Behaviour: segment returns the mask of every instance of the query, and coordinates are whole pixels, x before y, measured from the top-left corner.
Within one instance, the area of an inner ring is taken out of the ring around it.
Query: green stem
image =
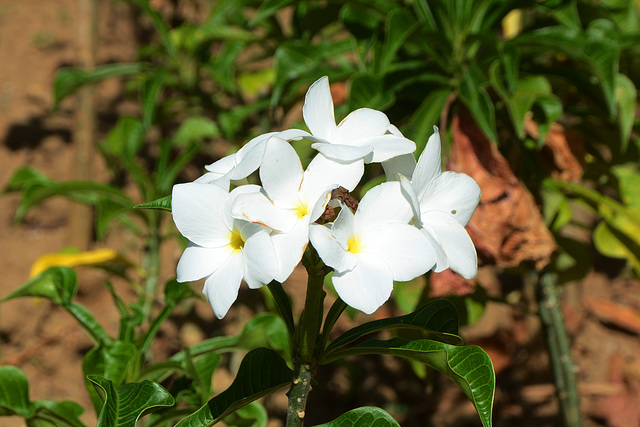
[[[571,354],[570,340],[566,328],[558,291],[554,277],[549,273],[544,273],[541,279],[538,295],[540,315],[545,328],[549,351],[555,379],[560,406],[565,427],[581,427],[582,423],[580,403],[580,398],[577,387],[574,366]]]
[[[158,216],[157,212],[149,212],[149,235],[146,237],[142,263],[143,268],[146,273],[142,307],[144,318],[151,321],[151,313],[156,295],[158,285],[159,271],[159,259],[160,241]]]
[[[323,288],[324,282],[324,274],[316,271],[309,271],[307,291],[304,309],[301,315],[298,327],[297,334],[298,352],[301,359],[304,363],[314,363],[316,358],[316,350],[320,333],[324,309],[323,303],[326,294]]]
[[[304,424],[304,420],[307,401],[311,386],[312,365],[304,363],[299,359],[294,360],[294,361],[294,375],[288,395],[289,399],[286,422],[285,427],[302,427]]]

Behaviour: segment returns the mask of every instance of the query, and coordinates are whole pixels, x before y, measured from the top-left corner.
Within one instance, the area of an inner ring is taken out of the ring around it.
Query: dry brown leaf
[[[611,324],[619,328],[638,334],[640,334],[640,313],[632,307],[619,304],[609,300],[585,297],[582,302],[586,308],[601,321],[607,323]]]
[[[547,136],[545,142],[545,149],[542,154],[549,153],[554,169],[551,174],[554,178],[574,182],[579,181],[583,173],[583,166],[581,161],[584,157],[585,152],[583,140],[580,134],[572,131],[557,123],[553,123]],[[539,135],[538,127],[536,122],[528,116],[525,121],[525,130],[532,138],[537,139]]]
[[[486,263],[493,263],[502,267],[514,267],[525,261],[533,262],[539,270],[548,264],[552,255],[556,249],[555,241],[546,226],[532,195],[513,173],[508,163],[496,147],[481,132],[467,112],[460,112],[453,118],[453,141],[451,149],[452,169],[466,173],[475,179],[482,191],[480,203],[467,228],[476,246],[480,259]]]
[[[429,280],[430,292],[431,298],[438,298],[452,295],[463,296],[472,294],[475,288],[476,283],[476,279],[469,280],[448,269],[438,273],[432,272]]]

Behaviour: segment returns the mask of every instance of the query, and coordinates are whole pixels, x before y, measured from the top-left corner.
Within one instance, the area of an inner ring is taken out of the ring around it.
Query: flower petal
[[[331,233],[338,243],[342,246],[344,251],[348,249],[348,240],[354,235],[354,215],[348,206],[340,203],[340,211],[331,228]]]
[[[324,76],[319,79],[311,85],[307,92],[303,109],[303,117],[306,124],[314,136],[319,137],[326,140],[330,139],[332,130],[336,127],[333,102],[330,89],[328,77]]]
[[[208,247],[220,247],[229,243],[229,229],[225,226],[223,209],[228,198],[228,193],[215,185],[196,183],[175,184],[172,191],[172,215],[176,226],[182,235],[199,246]]]
[[[322,194],[325,189],[335,186],[341,186],[351,191],[358,185],[364,173],[364,163],[361,159],[348,163],[338,161],[330,159],[319,153],[312,160],[309,164],[304,174],[303,182],[300,191],[300,197],[304,199],[313,199],[317,193]]]
[[[240,148],[236,154],[236,166],[232,173],[231,178],[233,180],[240,180],[247,177],[258,169],[262,162],[266,143],[270,137],[276,134],[276,132],[270,132],[256,137]]]
[[[363,238],[362,245],[364,253],[372,253],[380,257],[386,264],[393,276],[393,280],[400,281],[406,281],[411,280],[427,272],[434,266],[436,259],[436,253],[429,239],[416,227],[406,224],[386,224],[370,228]]]
[[[466,226],[473,214],[479,202],[481,194],[480,188],[474,179],[465,174],[448,171],[446,171],[435,178],[420,197],[421,211],[437,210],[449,214],[459,222],[462,226]]]
[[[377,163],[388,160],[397,156],[412,153],[416,150],[416,146],[414,142],[406,138],[396,136],[392,134],[363,138],[354,141],[352,145],[362,147],[373,147],[373,154],[370,159],[366,159],[366,163]]]
[[[385,172],[386,180],[389,181],[394,180],[397,173],[407,177],[410,181],[416,166],[416,161],[414,156],[411,152],[410,154],[399,155],[382,162],[382,165]]]
[[[361,160],[370,155],[373,151],[373,147],[357,147],[349,145],[315,142],[310,146],[315,149],[328,158],[339,162],[348,163],[354,162]]]
[[[225,264],[206,279],[203,290],[204,295],[210,304],[216,316],[221,319],[226,315],[230,307],[237,298],[239,288],[241,283],[244,270],[244,263],[241,253],[236,253],[228,259]]]
[[[231,215],[235,218],[263,225],[275,231],[288,232],[294,227],[298,218],[292,210],[282,209],[276,206],[262,193],[240,194],[235,199],[231,207]]]
[[[279,267],[275,280],[282,283],[289,277],[302,258],[309,241],[309,225],[308,218],[299,220],[293,229],[286,233],[276,233],[271,236],[275,250]]]
[[[354,269],[341,273],[335,272],[332,279],[336,291],[342,300],[347,304],[352,307],[362,311],[367,314],[371,314],[385,302],[389,299],[393,286],[393,278],[385,263],[378,257],[372,254],[361,254],[358,258],[358,262]]]
[[[357,210],[355,214],[355,222],[354,227],[357,234],[363,233],[370,227],[387,223],[408,223],[414,216],[409,202],[403,194],[399,182],[386,182],[374,187],[367,192],[360,202]]]
[[[431,181],[441,173],[441,143],[439,133],[437,127],[434,126],[434,132],[429,139],[427,144],[420,156],[412,177],[412,183],[419,197],[424,192]]]
[[[361,108],[350,113],[334,130],[330,141],[335,144],[354,145],[357,140],[370,137],[381,136],[385,134],[390,123],[386,115],[379,111],[367,108]]]
[[[218,178],[228,173],[234,169],[236,165],[236,160],[237,152],[232,154],[228,155],[209,165],[205,166],[205,169],[211,173],[215,174]]]
[[[248,184],[246,185],[242,185],[235,188],[230,192],[225,204],[222,212],[224,220],[226,225],[229,230],[233,230],[239,227],[238,224],[244,222],[239,219],[234,217],[232,214],[232,208],[237,198],[242,195],[252,194],[256,193],[260,193],[262,190],[261,186]]]
[[[351,270],[357,265],[357,259],[355,255],[347,251],[336,239],[331,233],[331,231],[327,226],[316,224],[311,224],[309,233],[310,241],[320,257],[326,265],[341,273]]]
[[[271,236],[264,228],[261,227],[247,237],[242,252],[245,268],[244,279],[250,288],[255,289],[271,282],[276,276],[278,272],[278,261]],[[243,229],[243,238],[245,233]]]
[[[177,281],[181,283],[198,280],[211,274],[222,266],[228,259],[231,255],[232,251],[228,245],[214,248],[205,248],[189,242],[178,263],[177,268]]]
[[[289,143],[282,139],[277,137],[271,137],[268,142],[265,150],[263,162],[260,171],[260,177],[264,188],[269,198],[276,206],[287,209],[296,208],[300,201],[298,195],[302,181],[303,173],[302,165],[298,156],[294,149]]]
[[[282,131],[277,134],[278,137],[287,141],[298,140],[305,138],[307,138],[311,136],[309,133],[303,130],[295,129],[287,129],[289,130]]]
[[[401,175],[397,175],[398,181],[400,184],[402,193],[409,202],[414,216],[414,224],[421,228],[422,223],[421,218],[421,209],[419,201],[416,193],[414,188],[410,182],[405,176]]]
[[[423,214],[424,229],[428,231],[437,241],[445,252],[449,262],[449,268],[468,279],[475,277],[477,273],[477,256],[475,248],[471,239],[463,226],[450,215],[440,211],[430,211]]]

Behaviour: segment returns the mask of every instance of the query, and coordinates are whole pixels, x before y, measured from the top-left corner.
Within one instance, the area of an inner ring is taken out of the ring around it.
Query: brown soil
[[[69,99],[55,115],[50,112],[53,74],[58,67],[77,62],[77,0],[0,0],[0,186],[4,186],[16,169],[27,164],[57,180],[71,180],[76,154],[72,141],[75,103]],[[594,272],[581,282],[567,286],[565,310],[576,362],[586,426],[636,426],[640,424],[639,396],[640,390],[640,325],[634,316],[640,309],[640,282],[622,279],[611,280],[604,273]],[[451,382],[438,376],[420,380],[407,364],[391,357],[364,358],[319,369],[307,412],[309,425],[328,420],[351,408],[366,405],[381,405],[406,426],[474,426],[479,424],[471,404]],[[492,357],[498,373],[495,413],[495,426],[560,426],[561,420],[539,318],[502,304],[491,303],[480,321],[462,332],[468,342],[482,345]],[[22,299],[0,304],[0,363],[19,366],[30,380],[30,399],[74,400],[87,408],[82,420],[90,425],[96,422],[84,385],[80,361],[92,342],[64,311],[46,301]],[[0,272],[0,296],[4,296],[28,279],[31,265],[39,256],[60,250],[69,243],[69,201],[53,199],[34,209],[20,226],[12,222],[20,198],[16,195],[0,196]],[[238,331],[253,312],[248,307],[255,306],[256,294],[245,291],[224,322],[217,321],[206,302],[196,302],[190,321],[175,318],[164,326],[155,350],[159,357],[210,335]],[[101,13],[99,63],[132,60],[136,51],[133,18],[127,5],[117,2],[103,2]],[[103,283],[106,274],[81,268],[78,301],[87,306],[112,335],[117,330],[118,318]],[[120,100],[121,86],[115,81],[98,86],[99,137],[103,135],[126,104]],[[517,278],[505,276],[498,282],[494,271],[487,269],[483,283],[495,296],[503,296],[512,287],[525,302],[532,291]],[[140,249],[133,237],[122,232],[112,232],[106,242],[92,244],[91,248],[109,246],[136,260]],[[181,249],[176,245],[170,245],[163,251],[163,277],[171,278]],[[217,392],[229,385],[237,360],[231,357],[214,378]],[[274,416],[271,425],[280,425],[286,398],[282,393],[266,401]],[[303,273],[298,271],[286,286],[300,300],[304,291]],[[104,167],[97,156],[94,160],[95,180],[105,180]],[[604,303],[613,302],[629,310],[630,317],[620,320],[619,312]],[[0,425],[22,426],[20,419],[4,418]],[[131,297],[132,293],[116,281],[120,291]]]

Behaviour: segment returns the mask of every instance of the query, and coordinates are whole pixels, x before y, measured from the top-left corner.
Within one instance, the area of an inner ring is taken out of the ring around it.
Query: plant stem
[[[311,386],[312,365],[302,362],[299,358],[294,361],[294,375],[291,387],[288,393],[289,402],[287,412],[286,427],[302,427],[304,424],[304,420],[307,401]]]
[[[316,271],[309,271],[307,291],[304,309],[301,315],[297,332],[298,353],[304,363],[313,363],[316,359],[316,349],[322,323],[324,308],[323,302],[326,294],[323,288],[324,280],[324,274]]]
[[[577,387],[574,367],[571,354],[570,341],[566,328],[559,298],[559,293],[553,276],[549,273],[544,273],[540,281],[538,296],[540,315],[545,328],[549,351],[555,379],[560,406],[565,427],[581,427],[582,423],[579,393]]]
[[[145,319],[150,320],[151,312],[157,289],[159,273],[159,259],[160,241],[158,216],[156,212],[150,212],[149,223],[149,234],[145,240],[145,244],[142,265],[146,273],[143,300],[143,313]]]
[[[304,421],[306,405],[311,386],[311,377],[317,360],[322,349],[319,345],[320,341],[320,329],[322,324],[324,309],[324,299],[326,294],[323,288],[326,274],[326,268],[313,248],[308,248],[303,258],[303,263],[308,273],[308,281],[305,305],[299,320],[298,326],[293,340],[296,354],[294,358],[294,374],[288,396],[289,400],[287,414],[286,427],[300,427],[304,425]]]

